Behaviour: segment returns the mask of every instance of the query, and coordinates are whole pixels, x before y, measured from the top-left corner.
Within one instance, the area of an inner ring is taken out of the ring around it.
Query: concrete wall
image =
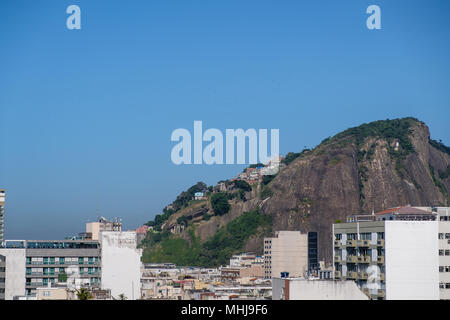
[[[0,255],[6,256],[5,278],[6,276],[5,285],[5,300],[13,300],[14,296],[25,296],[25,275],[26,271],[25,267],[26,259],[25,253],[25,249],[8,249],[4,248],[0,250]]]
[[[351,300],[368,300],[369,298],[359,289],[354,281],[315,280],[295,279],[290,279],[272,278],[272,299],[275,300]]]
[[[69,296],[68,297],[68,292],[66,288],[37,288],[37,295],[36,293],[37,300],[67,300]]]
[[[100,233],[100,239],[102,247],[101,260],[102,283],[101,285],[102,289],[111,289],[111,295],[116,298],[123,293],[129,299],[140,299],[140,287],[141,261],[142,249],[136,249],[136,232],[105,231]]]
[[[100,223],[98,222],[89,222],[91,223],[86,223],[86,233],[91,233],[92,235],[92,240],[99,240],[100,227]]]
[[[300,231],[278,231],[278,237],[271,238],[271,248],[269,250],[271,273],[272,277],[280,277],[281,272],[289,272],[290,277],[300,277],[304,276],[308,265],[308,241],[307,234],[301,234]]]
[[[438,253],[438,225],[437,221],[385,221],[385,256],[386,300],[396,300],[400,299],[411,300],[419,299],[424,300],[435,300],[439,299],[439,275],[438,268],[439,264]]]

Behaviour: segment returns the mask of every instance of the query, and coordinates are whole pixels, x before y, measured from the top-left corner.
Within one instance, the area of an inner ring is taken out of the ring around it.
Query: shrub
[[[211,205],[214,211],[215,215],[217,215],[221,216],[229,212],[229,211],[231,207],[229,203],[228,202],[228,198],[226,193],[215,193],[211,198]]]

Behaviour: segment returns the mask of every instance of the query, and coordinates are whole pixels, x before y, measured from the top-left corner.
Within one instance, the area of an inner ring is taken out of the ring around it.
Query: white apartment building
[[[439,232],[438,236],[439,256],[439,283],[440,299],[445,300],[450,300],[450,207],[419,207],[421,209],[433,212],[437,214],[438,226]]]
[[[427,300],[436,300],[442,297],[440,286],[441,277],[439,271],[440,267],[439,248],[438,234],[440,234],[441,222],[435,209],[404,206],[386,210],[370,215],[353,216],[345,223],[333,224],[333,231],[334,239],[333,246],[334,250],[333,261],[335,279],[348,280],[354,280],[361,289],[372,299],[380,299],[395,300],[399,299],[412,300],[416,299]]]
[[[267,278],[280,277],[282,273],[288,272],[290,277],[303,277],[306,275],[308,268],[308,234],[303,234],[299,231],[277,231],[274,238],[264,238],[264,277]]]
[[[101,251],[102,289],[110,289],[112,298],[118,298],[120,294],[124,294],[127,298],[132,300],[139,299],[141,295],[141,261],[142,249],[136,249],[136,231],[130,231],[125,232],[119,231],[102,231],[100,235]]]

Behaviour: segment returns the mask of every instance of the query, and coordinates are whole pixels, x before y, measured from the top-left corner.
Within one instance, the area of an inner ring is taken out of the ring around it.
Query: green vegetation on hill
[[[166,233],[160,236],[159,241],[155,241],[156,234],[149,233],[144,241],[144,245],[143,262],[165,262],[174,263],[181,266],[191,265],[196,266],[212,267],[227,264],[230,258],[233,254],[241,252],[246,241],[252,236],[260,232],[264,234],[269,234],[271,230],[271,216],[261,214],[258,210],[244,213],[225,226],[219,229],[215,235],[202,245],[192,229],[188,229],[191,241],[185,240],[180,237]]]
[[[429,165],[430,171],[434,185],[439,188],[439,189],[445,198],[446,197],[448,196],[448,191],[445,186],[441,181],[437,179],[435,175],[435,170],[434,168],[431,164]],[[449,168],[447,166],[447,172]]]
[[[235,180],[234,183],[235,187],[239,189],[241,189],[246,192],[251,191],[252,189],[252,187],[246,181],[240,180]]]
[[[429,139],[429,143],[434,147],[437,149],[450,155],[450,147],[449,147],[442,143],[442,141],[438,141],[431,139]]]
[[[288,152],[284,158],[282,159],[281,163],[288,165],[297,158],[303,155],[309,151],[311,150],[309,149],[303,149],[300,153]]]
[[[206,266],[214,266],[227,264],[229,259],[233,254],[241,251],[245,243],[251,235],[256,234],[260,227],[262,234],[268,234],[271,230],[272,221],[270,216],[262,214],[257,210],[250,212],[246,212],[232,221],[224,227],[220,228],[216,234],[203,245],[205,250],[202,253],[202,260]]]
[[[356,138],[357,145],[359,148],[367,137],[376,137],[387,140],[389,144],[396,140],[399,142],[401,149],[403,149],[405,153],[409,153],[415,151],[409,138],[411,124],[420,121],[411,117],[399,119],[388,120],[390,119],[376,121],[366,124],[366,123],[354,128],[350,128],[338,134],[331,139],[337,139],[352,136]]]
[[[229,211],[231,207],[229,203],[228,202],[228,197],[226,193],[221,192],[219,193],[215,193],[211,198],[211,205],[214,211],[215,215],[217,215],[221,216],[225,214]]]
[[[168,220],[170,216],[178,211],[183,208],[187,207],[194,198],[195,192],[204,192],[208,189],[206,184],[202,182],[198,182],[198,183],[190,187],[187,191],[183,191],[171,205],[163,209],[163,214],[157,214],[153,220],[147,222],[146,225],[152,227],[157,231],[161,231],[161,227],[164,222]]]

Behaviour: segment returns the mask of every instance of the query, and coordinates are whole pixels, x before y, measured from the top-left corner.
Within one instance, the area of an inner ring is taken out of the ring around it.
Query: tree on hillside
[[[228,202],[228,198],[226,194],[227,193],[215,193],[211,198],[211,204],[215,214],[221,216],[225,214],[229,211],[231,207],[229,203]]]

